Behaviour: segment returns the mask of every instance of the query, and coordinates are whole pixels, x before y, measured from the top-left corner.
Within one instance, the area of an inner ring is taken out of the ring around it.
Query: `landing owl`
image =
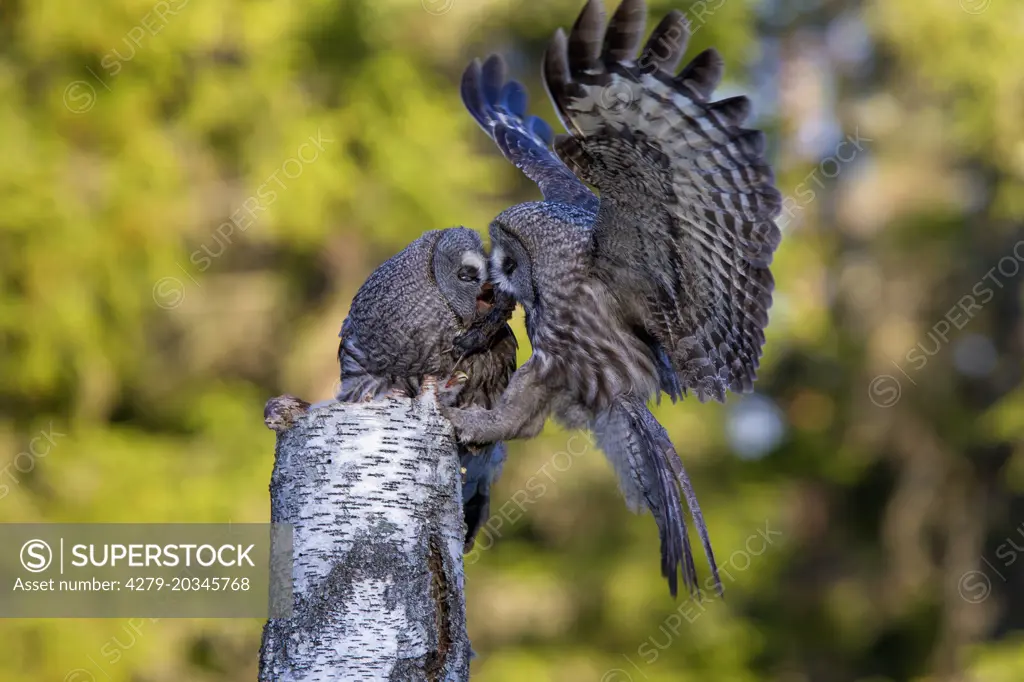
[[[445,380],[460,371],[466,375],[464,384],[447,394],[456,407],[471,406],[492,407],[505,388],[515,368],[517,342],[507,323],[515,304],[509,296],[494,292],[487,280],[487,262],[480,236],[465,227],[427,232],[375,270],[358,291],[340,331],[339,361],[342,381],[336,398],[347,403],[368,400],[394,391],[416,396],[426,375]],[[488,517],[491,484],[499,477],[505,457],[505,445],[497,441],[477,441],[477,447],[459,445],[460,462],[463,469],[463,506],[467,529],[464,549],[469,552],[478,529]]]
[[[688,42],[689,26],[681,12],[671,12],[659,23],[638,55],[647,20],[643,0],[624,0],[606,28],[602,2],[589,0],[569,35],[557,30],[544,57],[543,81],[568,134],[556,137],[542,119],[527,115],[526,91],[518,82],[506,80],[504,62],[497,56],[469,65],[461,89],[466,107],[508,158],[539,186],[545,200],[517,205],[501,213],[490,225],[492,281],[523,304],[533,355],[514,375],[505,394],[491,411],[480,407],[449,411],[458,433],[468,443],[536,436],[549,414],[569,428],[590,428],[616,471],[628,505],[636,511],[649,508],[659,525],[663,572],[675,597],[679,568],[691,593],[697,579],[679,492],[684,495],[708,559],[717,591],[721,586],[706,527],[686,473],[666,433],[647,408],[647,401],[664,393],[674,401],[692,390],[700,401],[724,401],[726,391],[751,392],[762,350],[774,282],[768,266],[781,238],[775,223],[782,202],[764,158],[764,134],[740,127],[751,109],[747,98],[710,99],[722,75],[722,59],[713,49],[700,53],[680,73],[674,73]]]

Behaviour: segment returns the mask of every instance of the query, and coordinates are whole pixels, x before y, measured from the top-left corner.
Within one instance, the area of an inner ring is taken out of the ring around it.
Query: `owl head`
[[[440,231],[434,244],[430,260],[430,275],[445,303],[459,320],[463,327],[467,327],[479,312],[485,312],[491,301],[491,288],[488,282],[488,263],[481,239],[477,233],[463,226]]]
[[[549,285],[577,275],[589,241],[589,223],[593,218],[592,214],[572,205],[547,202],[531,202],[517,205],[501,213],[490,225],[491,250],[490,259],[490,279],[498,289],[513,296],[529,312],[539,303],[538,291],[546,290]],[[543,286],[538,289],[537,282],[544,282]]]
[[[455,337],[465,332],[480,312],[486,313],[493,290],[487,282],[487,261],[481,238],[472,230],[459,227],[426,232],[377,268],[364,283],[354,297],[340,334],[343,346],[347,342],[360,350],[364,368],[373,373],[407,376],[441,371],[449,360]]]

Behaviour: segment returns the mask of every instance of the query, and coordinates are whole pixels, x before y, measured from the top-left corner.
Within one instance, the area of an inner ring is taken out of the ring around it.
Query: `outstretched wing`
[[[526,115],[528,97],[525,89],[518,81],[506,80],[506,66],[501,56],[493,55],[482,64],[476,59],[467,68],[462,78],[461,93],[465,106],[481,126],[496,143],[506,158],[512,162],[539,186],[545,200],[573,204],[596,212],[598,205],[596,197],[551,150],[552,131],[549,125],[539,117]]]
[[[713,49],[701,53],[677,75],[673,75],[689,38],[689,24],[680,12],[672,12],[659,23],[637,59],[646,19],[644,0],[623,0],[605,32],[602,2],[589,0],[567,39],[559,29],[547,50],[544,68],[545,85],[570,135],[557,137],[553,147],[578,177],[598,188],[601,201],[594,232],[595,265],[634,312],[634,322],[654,337],[654,351],[665,353],[684,390],[691,387],[702,402],[711,397],[724,402],[725,389],[750,392],[758,367],[774,282],[768,266],[781,237],[775,222],[782,200],[764,158],[764,134],[739,127],[751,109],[746,97],[709,101],[722,73],[722,59]],[[664,390],[672,394],[673,386],[663,378]]]

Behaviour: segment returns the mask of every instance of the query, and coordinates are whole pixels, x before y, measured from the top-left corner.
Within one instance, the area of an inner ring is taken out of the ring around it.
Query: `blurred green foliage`
[[[713,44],[726,56],[728,93],[753,92],[787,206],[775,269],[778,291],[759,385],[785,431],[757,457],[739,457],[737,396],[726,405],[662,404],[658,409],[694,479],[723,571],[727,600],[671,602],[659,573],[655,524],[627,512],[601,454],[551,425],[538,440],[513,444],[482,548],[468,557],[468,605],[476,680],[741,681],[1023,680],[1024,573],[996,556],[1024,519],[1021,276],[991,273],[1024,237],[1024,84],[1019,53],[1024,4],[1000,0],[876,0],[867,2],[711,0],[694,3],[656,0],[653,17],[680,6],[697,29],[688,55]],[[0,6],[0,487],[0,521],[265,522],[274,439],[262,424],[262,403],[283,391],[321,400],[333,391],[338,330],[353,292],[374,267],[425,230],[460,224],[482,230],[502,207],[538,196],[478,130],[459,103],[457,81],[468,59],[500,50],[530,87],[537,112],[555,121],[537,78],[543,45],[556,26],[572,23],[579,0],[216,0],[1,1]],[[255,679],[261,621],[11,621],[0,622],[0,680],[224,681]],[[940,322],[973,291],[979,305],[935,338]],[[54,438],[45,455],[19,456],[42,431]],[[981,570],[991,589],[981,600],[962,577]],[[992,295],[985,301],[975,286],[988,273]],[[843,137],[866,140],[851,159]],[[517,317],[524,359],[530,349]]]

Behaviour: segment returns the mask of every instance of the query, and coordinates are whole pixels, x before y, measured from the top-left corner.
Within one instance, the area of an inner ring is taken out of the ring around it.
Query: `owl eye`
[[[479,281],[479,269],[473,266],[462,266],[457,273],[458,279],[464,282],[475,282]]]
[[[507,277],[513,274],[517,267],[517,262],[510,257],[506,256],[502,262],[502,270]]]

